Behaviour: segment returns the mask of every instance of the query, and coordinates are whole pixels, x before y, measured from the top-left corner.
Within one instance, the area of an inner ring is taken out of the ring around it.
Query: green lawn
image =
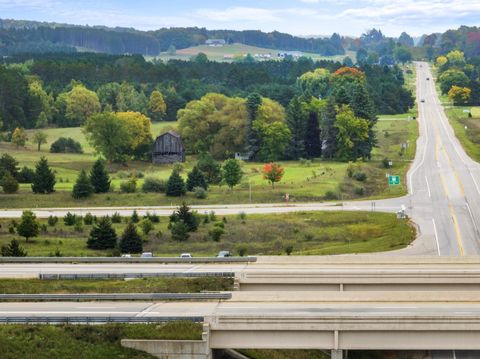
[[[454,130],[456,136],[469,156],[476,161],[480,161],[480,107],[450,107],[446,109],[446,113]],[[467,113],[463,110],[471,110],[472,118],[469,118]]]
[[[249,255],[285,255],[287,247],[292,246],[292,255],[314,255],[387,251],[407,246],[415,237],[415,229],[407,222],[396,218],[394,214],[380,213],[339,211],[335,212],[304,212],[269,215],[250,215],[243,219],[239,216],[226,216],[224,222],[224,234],[219,242],[215,242],[209,234],[216,222],[221,221],[221,216],[205,224],[203,220],[204,215],[200,215],[202,222],[197,232],[193,233],[187,241],[179,242],[172,240],[168,228],[168,220],[164,217],[148,235],[144,237],[144,250],[153,252],[158,256],[177,256],[181,253],[188,252],[195,256],[213,256],[222,250],[228,250],[237,256],[241,251]],[[8,229],[10,220],[2,219],[0,223],[0,245],[5,245],[15,238],[19,240],[30,256],[49,256],[60,250],[62,256],[95,256],[110,255],[108,251],[86,249],[86,243],[91,227],[84,225],[78,232],[72,227],[66,227],[61,219],[55,227],[47,227],[47,232],[43,232],[36,238],[26,241],[15,234],[10,234]],[[125,223],[113,225],[118,235],[122,234]],[[42,225],[46,221],[41,219]]]
[[[167,277],[160,277],[158,278],[146,278],[126,280],[116,280],[112,279],[98,280],[83,279],[71,280],[51,280],[29,279],[0,279],[0,293],[7,294],[42,294],[53,293],[57,294],[70,293],[198,293],[204,291],[228,291],[233,289],[233,278],[213,277],[183,278]]]
[[[173,340],[180,339],[201,340],[202,324],[183,322],[173,322],[161,325],[129,324],[78,325],[0,325],[0,337],[1,359],[33,358],[38,359],[68,358],[85,359],[155,359],[147,353],[122,347],[120,343],[120,339],[162,339]]]

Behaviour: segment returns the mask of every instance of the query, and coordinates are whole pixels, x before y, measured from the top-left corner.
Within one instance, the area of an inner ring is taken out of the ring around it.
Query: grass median
[[[198,293],[204,291],[230,291],[233,287],[233,278],[213,277],[186,278],[170,277],[162,277],[160,278],[147,278],[127,280],[89,280],[85,279],[69,280],[51,280],[29,279],[0,279],[0,293],[5,294],[90,294],[107,293],[111,294],[116,293]]]
[[[120,345],[120,339],[156,339],[177,340],[182,339],[201,340],[202,325],[197,323],[183,322],[172,322],[164,324],[116,324],[94,325],[0,325],[0,345],[1,351],[0,358],[5,359],[32,358],[39,359],[65,358],[88,359],[115,359],[119,358],[140,359],[151,359],[156,358],[144,352],[125,348]]]

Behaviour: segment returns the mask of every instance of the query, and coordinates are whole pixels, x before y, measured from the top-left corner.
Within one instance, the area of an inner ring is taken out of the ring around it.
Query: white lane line
[[[148,306],[142,311],[137,314],[136,317],[141,317],[145,316],[145,315],[153,310],[156,306],[156,304],[151,304]]]
[[[456,353],[454,349],[453,352],[453,359],[456,359]]]
[[[479,231],[478,233],[478,227],[474,218],[473,214],[469,205],[467,201],[466,203],[466,206],[470,216],[472,222],[474,226],[475,230],[478,235]]]
[[[427,176],[425,174],[425,179],[427,187],[429,199],[431,197],[431,193],[429,184]]]
[[[436,242],[438,256],[441,256],[440,249],[439,241],[438,238],[438,234],[436,224],[434,218],[432,218],[432,221],[434,230],[434,234]]]
[[[474,177],[473,174],[469,168],[467,166],[467,169],[473,181],[476,188],[478,194],[479,193],[480,195],[480,189],[477,182]]]

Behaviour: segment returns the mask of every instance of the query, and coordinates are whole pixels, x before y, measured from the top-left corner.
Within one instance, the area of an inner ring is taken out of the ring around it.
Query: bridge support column
[[[337,350],[332,350],[331,353],[331,359],[343,359],[343,350],[341,350],[335,349]]]

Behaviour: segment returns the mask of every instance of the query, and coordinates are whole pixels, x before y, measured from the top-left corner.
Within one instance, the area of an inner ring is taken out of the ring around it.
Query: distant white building
[[[280,58],[284,58],[288,56],[292,56],[292,57],[297,59],[303,56],[304,55],[302,52],[298,51],[285,51],[283,52],[278,52],[277,57]]]
[[[234,59],[234,55],[230,54],[224,54],[223,58],[225,59],[223,60],[230,60]]]
[[[206,40],[205,44],[209,46],[216,47],[221,47],[225,45],[226,43],[227,42],[223,39],[210,39]]]

